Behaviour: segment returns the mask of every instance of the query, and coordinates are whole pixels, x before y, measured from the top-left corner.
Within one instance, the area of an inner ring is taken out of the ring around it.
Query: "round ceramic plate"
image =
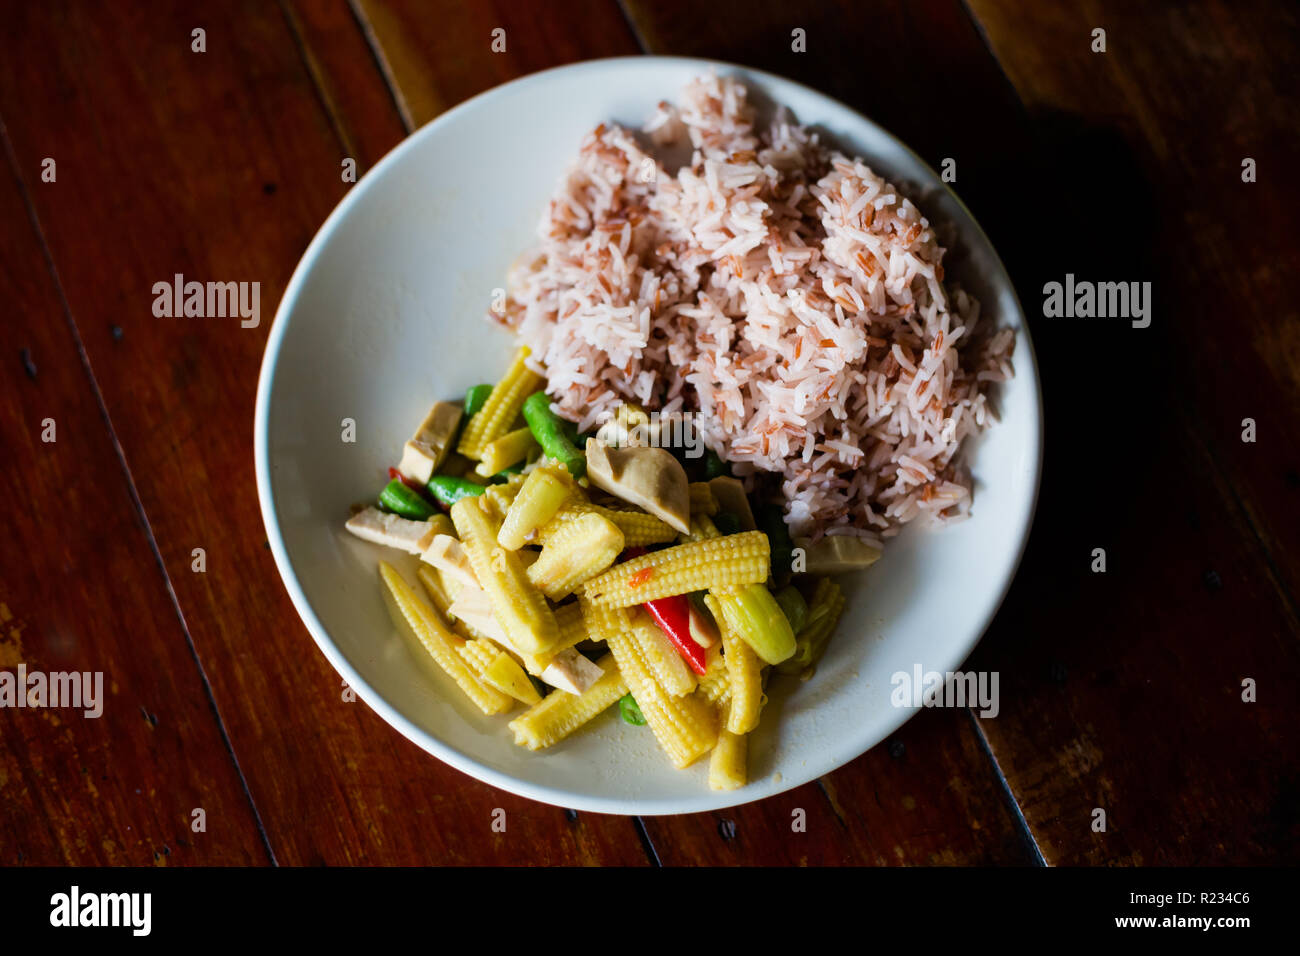
[[[272,551],[295,606],[323,653],[359,696],[398,731],[441,760],[487,783],[541,801],[596,813],[661,814],[710,810],[758,799],[801,785],[850,761],[893,732],[916,711],[891,705],[891,674],[956,670],[987,628],[1014,575],[1031,523],[1040,472],[1041,402],[1033,351],[1012,285],[984,233],[933,171],[894,137],[842,104],[785,79],[732,66],[688,59],[643,57],[594,61],[535,74],[487,92],[450,111],[408,138],[352,188],[315,237],[290,281],[271,331],[259,382],[255,428],[257,487]],[[970,460],[976,480],[973,518],[944,530],[904,532],[870,572],[843,579],[848,607],[813,680],[774,679],[762,721],[750,744],[750,785],[732,793],[707,788],[707,759],[684,772],[673,769],[647,729],[624,725],[613,708],[566,742],[538,754],[517,747],[503,717],[486,718],[389,623],[376,566],[384,556],[414,580],[414,559],[362,542],[342,530],[351,504],[373,500],[400,448],[433,400],[458,398],[469,385],[498,379],[513,349],[509,336],[485,322],[485,311],[513,259],[532,242],[543,207],[585,133],[602,121],[641,126],[661,99],[675,100],[690,78],[711,68],[743,78],[758,96],[780,103],[905,190],[937,227],[950,229],[948,272],[969,287],[998,322],[1018,328],[1014,379],[1000,391],[1001,423],[978,439]],[[344,419],[355,421],[355,442],[342,441]]]

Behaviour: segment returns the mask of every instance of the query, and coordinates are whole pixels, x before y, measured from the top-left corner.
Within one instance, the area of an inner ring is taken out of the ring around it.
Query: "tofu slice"
[[[421,560],[433,566],[446,575],[463,584],[478,588],[479,583],[462,544],[457,538],[450,534],[438,533],[433,536],[421,554]]]
[[[540,679],[549,685],[573,694],[581,694],[604,676],[604,671],[598,666],[590,661],[574,648],[570,647],[560,652],[541,674]]]
[[[436,534],[436,529],[430,521],[416,521],[382,511],[374,507],[368,507],[350,518],[346,523],[347,530],[364,540],[416,554],[421,554]]]
[[[463,413],[459,406],[440,401],[435,403],[411,439],[405,443],[399,469],[403,475],[425,485],[444,460],[449,452]]]

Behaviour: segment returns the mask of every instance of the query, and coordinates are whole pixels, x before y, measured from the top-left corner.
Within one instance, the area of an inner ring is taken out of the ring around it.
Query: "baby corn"
[[[443,671],[448,674],[482,712],[489,715],[504,712],[512,706],[510,698],[496,690],[483,684],[463,658],[459,650],[464,641],[448,629],[435,612],[424,603],[396,569],[386,562],[380,561],[380,572],[393,621],[399,628],[413,635]]]
[[[532,585],[518,555],[496,544],[497,525],[481,507],[477,496],[457,501],[451,508],[452,519],[480,585],[490,598],[494,615],[514,648],[525,653],[535,654],[553,649],[559,641],[559,629],[545,596]]]
[[[544,544],[572,518],[582,514],[595,513],[615,524],[624,534],[626,548],[673,541],[679,533],[659,518],[642,512],[624,511],[606,508],[575,498],[566,502],[551,521],[539,529],[537,541]]]
[[[726,728],[733,733],[742,734],[750,732],[757,724],[762,702],[762,662],[726,618],[719,600],[713,593],[704,598],[721,626],[724,658],[728,680],[729,703],[726,713]]]
[[[609,607],[627,607],[667,596],[734,585],[759,584],[767,579],[770,569],[770,553],[766,534],[755,531],[690,542],[640,556],[617,565],[585,583],[585,596],[594,604]]]
[[[517,744],[534,751],[550,746],[568,736],[628,693],[628,688],[621,675],[612,655],[607,654],[596,663],[605,673],[603,677],[581,694],[575,695],[559,691],[553,692],[509,723]]]
[[[550,599],[557,601],[568,595],[585,582],[609,568],[625,545],[624,536],[617,526],[598,514],[584,514],[571,519],[563,529],[552,536],[544,546],[540,556],[526,571],[528,579]]]
[[[640,609],[633,609],[630,614],[631,626],[627,634],[635,643],[660,686],[672,696],[678,697],[688,694],[697,687],[697,678],[680,653],[652,618]]]
[[[484,478],[490,478],[509,466],[523,461],[533,449],[538,447],[529,429],[525,427],[510,432],[484,445],[481,460],[475,471]]]
[[[528,348],[519,348],[505,376],[494,388],[483,406],[466,424],[458,448],[459,454],[481,461],[486,444],[506,435],[520,413],[524,400],[531,394],[544,386],[544,380],[526,367],[525,361],[529,354]]]
[[[718,741],[711,754],[708,778],[710,788],[716,790],[734,790],[743,787],[747,782],[747,736],[736,734],[724,729],[720,731]]]
[[[706,701],[694,695],[673,697],[656,681],[651,667],[637,642],[630,634],[631,625],[624,609],[588,605],[585,609],[590,633],[603,635],[617,663],[621,674],[661,747],[676,767],[684,768],[712,749],[717,739],[717,713]]]
[[[541,467],[531,472],[526,478],[511,502],[497,539],[500,545],[510,550],[519,550],[531,534],[551,520],[564,502],[574,492],[574,485],[567,477],[567,470],[562,478],[556,469]]]

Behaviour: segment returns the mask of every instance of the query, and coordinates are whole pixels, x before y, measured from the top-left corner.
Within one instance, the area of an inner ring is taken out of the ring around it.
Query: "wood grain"
[[[565,0],[543,4],[496,2],[426,4],[407,0],[356,0],[358,10],[367,20],[412,125],[421,126],[445,110],[478,93],[519,76],[582,59],[639,53],[639,48],[615,0]],[[504,30],[504,52],[493,51],[494,32]]]
[[[0,83],[0,105],[20,168],[33,176],[43,156],[58,157],[59,183],[34,197],[75,320],[174,587],[279,863],[646,863],[633,821],[584,815],[570,822],[564,811],[506,795],[466,778],[413,747],[360,704],[342,701],[339,679],[311,642],[288,601],[267,548],[255,493],[251,447],[254,388],[272,308],[309,239],[348,186],[340,180],[338,134],[281,8],[247,1],[205,9],[201,17],[182,3],[144,11],[82,5],[22,10],[14,15],[15,42]],[[248,330],[230,319],[158,319],[152,314],[153,284],[179,273],[198,280],[261,281],[262,323]],[[191,52],[191,29],[206,29],[207,53]],[[189,569],[194,546],[206,549],[207,573]],[[507,833],[491,832],[493,809],[507,810]],[[331,63],[335,55],[316,52],[317,63]]]
[[[886,742],[819,781],[775,797],[718,812],[646,819],[646,828],[665,866],[708,865],[1028,865],[1036,861],[964,710],[923,710]]]
[[[12,167],[5,157],[0,172],[0,286],[7,310],[0,409],[0,443],[7,466],[0,471],[0,489],[6,501],[5,538],[0,553],[0,672],[15,680],[20,664],[29,672],[99,674],[98,716],[86,716],[89,700],[79,708],[0,709],[0,864],[9,865],[265,864],[269,857],[234,760],[227,749],[199,669],[171,600],[76,343]],[[207,815],[204,833],[190,829],[196,807]],[[57,189],[59,185],[31,177],[35,188]]]

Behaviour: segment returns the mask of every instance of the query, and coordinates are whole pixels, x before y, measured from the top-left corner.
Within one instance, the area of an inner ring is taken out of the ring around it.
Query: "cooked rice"
[[[539,244],[511,269],[509,298],[498,319],[514,329],[545,373],[555,410],[587,430],[629,400],[662,412],[693,411],[703,439],[742,476],[771,471],[780,475],[790,529],[795,535],[856,534],[879,540],[915,519],[953,520],[969,512],[972,484],[957,456],[963,439],[993,422],[987,387],[1010,377],[1014,332],[980,320],[979,303],[958,288],[944,289],[943,250],[919,209],[861,161],[828,148],[782,108],[767,129],[759,129],[743,84],[711,74],[687,85],[680,110],[663,102],[642,134],[604,123],[587,136],[542,219]],[[693,153],[679,170],[666,165],[668,154],[688,143]]]

